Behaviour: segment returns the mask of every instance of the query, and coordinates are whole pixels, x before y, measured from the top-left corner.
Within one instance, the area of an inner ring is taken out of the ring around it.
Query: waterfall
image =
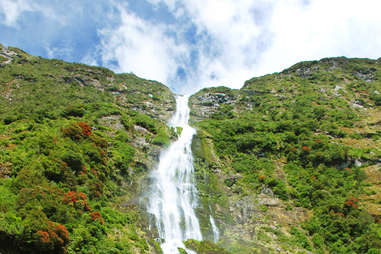
[[[210,221],[212,228],[214,238],[213,239],[215,243],[219,240],[219,234],[220,234],[218,229],[215,223],[214,219],[210,214]]]
[[[152,182],[147,210],[149,213],[153,214],[156,220],[156,225],[160,238],[164,241],[160,244],[164,254],[170,254],[179,253],[178,247],[185,248],[183,241],[187,239],[191,239],[202,240],[199,222],[195,214],[194,210],[197,206],[197,191],[195,184],[193,173],[193,160],[191,148],[192,139],[196,132],[195,129],[188,125],[189,116],[188,97],[179,95],[176,99],[177,109],[175,114],[170,121],[169,125],[173,127],[181,127],[182,129],[180,137],[161,153],[158,166],[151,174]],[[187,250],[189,254],[194,252]]]

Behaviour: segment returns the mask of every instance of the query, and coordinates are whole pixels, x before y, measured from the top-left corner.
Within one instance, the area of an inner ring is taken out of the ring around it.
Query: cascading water
[[[171,127],[182,127],[181,134],[177,141],[173,142],[168,149],[161,153],[158,168],[152,172],[152,183],[148,206],[147,208],[148,212],[154,215],[156,220],[156,226],[160,236],[163,240],[161,247],[165,254],[179,253],[178,248],[185,248],[183,241],[187,239],[192,239],[201,240],[202,238],[199,223],[194,210],[197,205],[197,191],[194,183],[193,170],[193,160],[191,148],[192,138],[196,131],[192,127],[188,125],[189,116],[188,97],[179,95],[176,99],[177,109],[169,124]],[[187,250],[188,253],[194,253],[188,250]]]
[[[213,239],[215,243],[219,240],[219,230],[216,225],[213,217],[210,214],[210,222],[212,227],[213,235]]]

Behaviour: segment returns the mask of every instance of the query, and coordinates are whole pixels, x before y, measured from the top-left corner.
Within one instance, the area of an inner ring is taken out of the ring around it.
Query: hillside
[[[281,72],[248,80],[240,90],[233,90],[225,87],[205,88],[190,97],[191,122],[198,128],[198,134],[193,143],[196,173],[202,203],[212,208],[199,210],[200,220],[206,225],[209,214],[213,214],[223,234],[218,244],[232,253],[380,253],[381,241],[381,60],[351,59],[341,57],[299,63]]]
[[[152,253],[159,252],[158,244],[141,230],[148,224],[137,206],[136,195],[142,191],[140,180],[156,162],[160,151],[176,136],[175,131],[167,127],[165,122],[175,110],[174,96],[167,87],[157,82],[141,79],[132,74],[116,74],[104,68],[95,67],[32,56],[16,48],[0,46],[0,253]]]
[[[351,59],[341,57],[299,63],[281,72],[248,80],[241,89],[218,87],[203,89],[190,97],[191,124],[197,128],[197,134],[193,139],[192,146],[199,201],[196,210],[204,241],[188,240],[184,245],[200,254],[241,253],[380,253],[381,245],[381,60]],[[115,74],[109,69],[32,56],[18,48],[0,46],[0,253],[162,253],[158,232],[152,224],[153,218],[144,210],[147,200],[147,189],[152,179],[146,177],[150,169],[155,167],[161,151],[177,138],[182,129],[168,128],[166,122],[176,109],[174,94],[164,85],[154,81],[141,79],[133,74]],[[215,219],[221,239],[214,245],[211,216]]]

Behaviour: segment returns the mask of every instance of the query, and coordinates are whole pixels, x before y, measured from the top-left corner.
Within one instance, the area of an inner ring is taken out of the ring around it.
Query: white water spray
[[[160,245],[165,254],[179,254],[178,247],[185,248],[183,241],[187,239],[203,240],[202,239],[199,223],[194,210],[197,205],[197,191],[194,183],[193,170],[193,160],[191,148],[192,138],[196,131],[192,127],[188,125],[189,115],[188,98],[184,96],[178,96],[176,100],[177,104],[177,111],[170,121],[169,125],[173,127],[182,127],[182,131],[180,136],[177,141],[173,142],[168,149],[161,153],[158,168],[151,173],[152,181],[153,179],[147,211],[155,216],[157,229],[160,237],[165,241]],[[189,254],[194,252],[187,250]]]

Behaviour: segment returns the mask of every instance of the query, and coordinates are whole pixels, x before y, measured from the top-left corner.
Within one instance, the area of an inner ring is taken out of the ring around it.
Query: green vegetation
[[[203,89],[190,98],[192,121],[199,131],[192,144],[195,157],[195,172],[201,204],[197,211],[205,241],[187,240],[184,245],[198,253],[277,253],[279,249],[285,253],[380,253],[381,245],[380,161],[381,155],[381,69],[380,60],[332,58],[318,61],[299,63],[282,72],[248,80],[240,91],[223,87]],[[0,252],[11,253],[162,253],[154,232],[144,233],[148,220],[138,208],[135,197],[144,188],[142,179],[160,151],[182,132],[182,128],[167,128],[165,121],[174,109],[174,98],[169,89],[157,82],[141,79],[132,74],[116,74],[107,69],[31,56],[21,50],[9,47],[10,54],[0,60]],[[217,245],[213,242],[209,215],[214,217],[221,232],[221,238]]]
[[[199,241],[191,239],[186,241],[185,242],[185,246],[189,249],[193,250],[194,251],[198,254],[229,254],[227,251],[213,243],[214,242],[206,241]]]
[[[15,53],[12,62],[0,67],[0,252],[16,251],[20,253],[133,253],[136,248],[142,253],[151,253],[160,248],[150,239],[145,237],[140,225],[142,219],[138,209],[134,205],[124,206],[136,193],[137,179],[146,173],[144,163],[150,163],[142,150],[160,148],[155,145],[167,145],[173,133],[163,122],[174,108],[174,98],[168,88],[156,82],[141,79],[132,74],[115,74],[107,69],[30,56],[17,48],[8,48]],[[136,143],[137,138],[145,140],[146,144]]]
[[[381,67],[375,60],[361,59],[332,58],[319,61],[300,63],[280,73],[254,78],[246,82],[243,88],[237,91],[224,88],[214,88],[204,89],[191,97],[192,119],[199,132],[200,143],[210,142],[209,149],[205,149],[194,147],[195,154],[201,162],[196,169],[205,171],[214,176],[213,164],[217,163],[219,178],[223,175],[222,183],[232,196],[236,191],[243,196],[259,193],[268,187],[279,198],[288,204],[288,210],[293,207],[302,207],[310,210],[311,217],[301,224],[304,231],[295,227],[288,229],[290,236],[287,241],[298,248],[320,253],[378,253],[381,248],[381,227],[379,214],[369,210],[366,198],[362,201],[359,197],[365,194],[367,166],[377,165],[381,156],[379,95],[381,91]],[[202,195],[209,195],[202,182],[198,184]],[[375,185],[375,190],[380,191],[379,185]],[[221,211],[221,202],[217,202],[219,209]],[[215,154],[216,159],[211,159],[211,154]]]

